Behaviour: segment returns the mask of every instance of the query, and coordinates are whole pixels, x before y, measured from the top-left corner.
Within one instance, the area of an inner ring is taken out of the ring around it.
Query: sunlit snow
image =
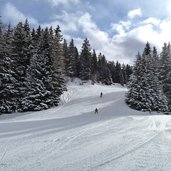
[[[166,171],[171,171],[171,120],[169,115],[164,115],[161,113],[138,112],[127,107],[124,100],[127,89],[119,85],[106,86],[97,84],[93,85],[86,83],[81,86],[78,79],[74,82],[68,84],[68,90],[61,97],[61,101],[59,106],[48,110],[36,112],[19,113],[8,115],[0,115],[0,171],[116,171],[138,171],[142,170],[159,171],[163,170]],[[97,106],[99,113],[95,115],[94,111]],[[103,92],[103,97],[100,99],[100,92]]]

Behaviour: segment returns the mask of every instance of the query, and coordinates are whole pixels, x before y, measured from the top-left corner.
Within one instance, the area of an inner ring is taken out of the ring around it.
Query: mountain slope
[[[93,85],[87,84],[82,85],[70,83],[67,91],[61,97],[61,103],[58,107],[44,111],[36,112],[21,113],[9,115],[0,115],[0,170],[7,171],[35,171],[39,170],[44,171],[79,171],[96,170],[100,171],[121,170],[171,170],[171,121],[170,116],[156,113],[145,113],[136,111],[128,108],[124,102],[126,88],[121,87],[116,85],[112,86]],[[97,106],[99,113],[95,115],[94,111]],[[100,91],[105,95],[100,99]]]

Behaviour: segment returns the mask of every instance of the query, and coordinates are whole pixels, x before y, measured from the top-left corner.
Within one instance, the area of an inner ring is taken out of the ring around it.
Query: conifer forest
[[[0,29],[0,113],[24,112],[27,111],[37,111],[47,109],[58,105],[60,96],[67,88],[66,84],[67,78],[71,78],[77,77],[84,81],[91,80],[92,84],[96,83],[101,83],[106,85],[110,85],[114,83],[118,83],[122,85],[126,84],[132,72],[132,67],[127,64],[121,64],[117,61],[107,61],[105,55],[99,52],[98,55],[96,52],[91,46],[88,38],[85,38],[82,44],[82,48],[78,50],[74,43],[73,39],[67,42],[63,36],[59,26],[55,28],[49,27],[43,28],[40,26],[37,28],[30,28],[27,18],[24,23],[20,22],[14,27],[9,26],[4,26],[1,22]]]

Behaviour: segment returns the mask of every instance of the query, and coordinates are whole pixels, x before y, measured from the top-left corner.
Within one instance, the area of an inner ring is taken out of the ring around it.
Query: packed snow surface
[[[118,85],[109,86],[85,84],[79,86],[78,82],[68,84],[68,91],[61,96],[61,101],[58,107],[43,111],[37,112],[17,113],[9,115],[0,115],[0,171],[116,171],[142,171],[146,170],[151,171],[171,171],[171,116],[158,113],[138,112],[127,107],[124,100],[127,89]],[[99,113],[95,115],[94,111],[97,106]],[[100,99],[100,92],[103,92],[103,97]]]

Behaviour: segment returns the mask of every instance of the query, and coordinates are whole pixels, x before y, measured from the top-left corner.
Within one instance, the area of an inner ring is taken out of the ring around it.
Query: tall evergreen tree
[[[126,75],[126,79],[127,77],[126,82],[127,83],[128,82],[131,75],[133,71],[132,70],[132,66],[131,66],[127,64],[125,69]]]
[[[91,78],[91,49],[90,44],[88,39],[86,38],[83,43],[80,57],[80,78],[83,80],[90,80]]]
[[[104,84],[108,85],[112,84],[112,78],[111,73],[109,67],[108,69],[107,61],[104,55],[101,56],[100,54],[99,59],[100,61],[99,62],[100,66],[99,64],[99,81],[103,83]]]
[[[76,69],[76,75],[74,76],[79,77],[80,71],[80,58],[77,47],[75,47],[75,55]]]
[[[13,68],[13,61],[12,54],[13,48],[12,44],[13,38],[13,30],[12,30],[10,25],[9,24],[8,28],[4,33],[4,35],[1,31],[0,37],[1,41],[0,39],[0,113],[8,113],[15,112],[17,107],[16,106],[16,101],[14,85],[16,81],[15,76],[14,78],[15,68]]]
[[[69,63],[70,67],[69,66],[70,70],[69,76],[71,77],[75,77],[77,74],[77,61],[75,60],[79,60],[77,58],[77,54],[74,43],[74,40],[72,39],[69,45],[68,50]]]
[[[68,45],[66,39],[64,39],[63,44],[63,52],[64,56],[65,68],[65,72],[66,76],[70,77],[69,76],[69,74],[71,69],[70,66],[71,68],[70,64],[70,60],[68,54]]]
[[[114,82],[115,84],[115,79],[116,81],[115,76],[115,63],[113,61],[109,61],[108,64],[107,64],[111,74],[113,84]]]
[[[97,58],[95,50],[93,50],[92,56],[91,60],[92,58],[91,65],[91,79],[93,82],[97,81],[97,68],[98,70],[97,63]]]
[[[149,111],[167,111],[167,102],[166,98],[161,90],[161,86],[160,86],[158,78],[155,72],[155,62],[153,57],[151,53],[151,49],[149,43],[147,43],[144,49],[144,51],[142,55],[138,54],[136,63],[133,70],[133,74],[132,75],[128,86],[129,88],[126,101],[129,106],[133,108],[138,110]]]
[[[52,52],[52,74],[53,74],[52,78],[52,82],[54,94],[54,99],[58,99],[58,100],[55,105],[57,105],[59,100],[59,97],[66,89],[65,78],[65,67],[64,60],[65,62],[64,56],[62,44],[62,38],[61,31],[59,27],[59,25],[55,30],[54,43],[53,41]]]
[[[115,83],[121,83],[122,82],[123,84],[123,77],[121,69],[121,65],[117,60],[115,68]]]
[[[46,103],[46,96],[50,93],[46,91],[46,88],[44,84],[45,68],[46,63],[45,59],[43,55],[43,50],[42,46],[43,42],[43,32],[40,25],[36,31],[33,29],[31,34],[32,36],[32,41],[31,39],[32,44],[31,55],[30,64],[27,70],[27,81],[29,89],[28,90],[27,96],[25,96],[25,105],[23,110],[26,111],[33,111],[47,109],[48,107],[48,105]]]
[[[168,102],[170,112],[171,110],[171,64],[170,66],[171,60],[171,47],[169,42],[168,46],[165,42],[163,47],[160,58],[160,64],[159,62],[160,70],[160,78],[159,76],[161,83],[162,81],[162,85],[165,96],[166,95]]]
[[[29,29],[27,21],[27,19],[25,23],[23,26],[22,22],[19,22],[14,32],[14,36],[13,45],[14,46],[13,53],[15,57],[14,60],[15,58],[14,66],[16,71],[15,74],[15,79],[17,80],[15,84],[16,96],[18,104],[18,111],[22,111],[22,107],[24,106],[23,101],[24,103],[23,99],[26,95],[27,91],[27,84],[28,86],[26,79],[26,71],[30,63],[30,48],[29,50],[30,44],[30,35],[28,29]]]

